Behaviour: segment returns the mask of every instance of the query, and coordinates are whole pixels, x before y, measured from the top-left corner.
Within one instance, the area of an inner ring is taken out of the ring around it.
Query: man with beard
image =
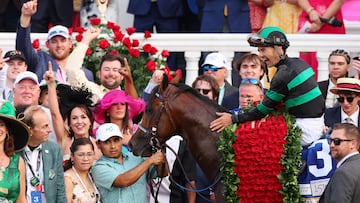
[[[127,62],[126,58],[118,55],[106,54],[102,57],[98,74],[100,82],[100,85],[88,80],[85,76],[84,72],[80,68],[82,64],[87,50],[92,40],[97,38],[100,33],[102,29],[96,28],[91,27],[84,33],[82,41],[78,43],[77,47],[73,51],[70,55],[66,66],[66,70],[68,75],[68,80],[70,85],[78,87],[86,87],[94,94],[92,99],[95,104],[100,99],[109,91],[115,89],[120,89],[120,85],[123,79],[125,79],[125,92],[134,98],[138,98],[138,96],[133,82],[130,68]]]
[[[49,54],[45,52],[41,51],[36,52],[32,46],[30,36],[31,24],[30,26],[31,17],[37,12],[38,0],[32,0],[34,1],[29,1],[23,4],[21,11],[20,22],[17,30],[16,43],[16,49],[24,53],[27,60],[28,70],[36,74],[40,82],[43,78],[44,73],[47,71],[48,61],[51,61],[53,69],[56,79],[59,83],[63,83],[67,84],[67,80],[66,65],[71,50],[73,46],[68,29],[66,27],[59,25],[54,26],[49,30],[46,45],[49,51]],[[87,78],[93,81],[93,75],[91,71],[87,69],[83,68],[83,72],[85,72]]]
[[[266,93],[263,101],[254,108],[241,114],[217,113],[220,117],[210,123],[210,128],[214,131],[220,132],[226,127],[234,123],[240,124],[249,121],[260,119],[269,114],[279,104],[283,102],[286,108],[296,119],[296,124],[302,131],[301,145],[306,146],[317,140],[322,136],[324,123],[323,115],[325,107],[325,102],[317,83],[314,72],[311,67],[302,60],[298,58],[291,58],[286,55],[286,50],[290,45],[283,31],[277,27],[266,27],[255,34],[251,34],[248,38],[250,46],[258,47],[259,55],[268,67],[276,67],[277,71],[271,81],[269,90]]]

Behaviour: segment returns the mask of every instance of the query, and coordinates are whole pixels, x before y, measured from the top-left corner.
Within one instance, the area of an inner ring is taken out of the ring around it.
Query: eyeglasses
[[[206,95],[211,91],[213,91],[211,89],[207,89],[195,88],[195,89],[201,93],[202,91],[202,94]]]
[[[343,97],[338,97],[337,100],[339,103],[342,103],[346,100],[344,99],[346,98],[346,99],[348,103],[352,103],[354,99],[354,97]]]
[[[347,139],[333,138],[335,139],[328,138],[327,140],[329,145],[331,145],[332,141],[333,142],[335,143],[333,144],[337,146],[341,144],[341,142],[346,141],[351,141],[354,139]]]
[[[83,159],[83,158],[87,157],[88,158],[94,156],[94,152],[89,152],[85,153],[74,153],[74,155],[79,157]]]
[[[219,70],[224,68],[220,68],[216,66],[212,65],[205,65],[201,67],[203,68],[202,69],[205,71],[209,71],[210,70],[214,72],[218,71]]]

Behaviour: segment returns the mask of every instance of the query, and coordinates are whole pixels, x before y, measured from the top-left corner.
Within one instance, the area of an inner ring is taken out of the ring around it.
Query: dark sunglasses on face
[[[214,72],[218,71],[220,69],[224,69],[222,68],[218,68],[217,66],[211,65],[205,65],[201,67],[203,68],[202,69],[205,71],[209,71],[210,70]]]
[[[202,94],[206,95],[212,90],[210,89],[205,89],[197,88],[195,89],[201,93],[202,91]]]
[[[346,141],[352,141],[352,139],[347,139],[333,138],[335,139],[328,138],[327,140],[329,145],[331,145],[332,141],[333,142],[335,143],[333,144],[337,146],[341,144],[341,142]]]
[[[339,103],[342,103],[346,100],[344,99],[346,98],[346,99],[348,103],[352,103],[354,99],[354,97],[343,97],[338,97],[337,100]]]

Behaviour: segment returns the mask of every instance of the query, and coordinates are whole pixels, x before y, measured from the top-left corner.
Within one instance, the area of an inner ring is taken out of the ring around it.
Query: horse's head
[[[170,95],[177,89],[175,86],[169,85],[166,77],[158,87],[154,89],[148,102],[144,113],[141,121],[138,125],[138,128],[129,143],[129,146],[132,150],[135,155],[145,156],[149,156],[156,150],[170,137],[175,134],[176,130],[176,126],[173,120],[171,113],[168,108],[168,104],[167,103]]]

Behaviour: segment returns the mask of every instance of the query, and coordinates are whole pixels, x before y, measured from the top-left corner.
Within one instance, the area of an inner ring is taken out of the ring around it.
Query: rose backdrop
[[[131,68],[134,85],[140,95],[151,77],[152,72],[157,69],[165,70],[170,82],[175,76],[177,80],[181,80],[182,74],[181,70],[171,71],[167,65],[166,60],[170,54],[168,50],[159,50],[154,46],[147,42],[147,39],[151,38],[152,33],[148,31],[144,31],[144,40],[140,41],[134,38],[133,35],[137,29],[133,27],[126,28],[126,33],[122,32],[119,25],[109,21],[107,24],[100,24],[100,18],[92,18],[90,21],[93,27],[102,27],[103,30],[99,37],[91,42],[89,48],[86,53],[86,56],[83,63],[83,66],[89,69],[97,76],[97,73],[102,56],[106,53],[117,55],[119,54],[126,57]],[[83,33],[87,30],[81,26],[73,30],[69,29],[70,34],[74,36],[74,47],[76,43],[82,41]],[[32,43],[33,47],[38,50],[40,49],[40,44],[39,39],[35,39]],[[97,83],[98,79],[96,79]]]

